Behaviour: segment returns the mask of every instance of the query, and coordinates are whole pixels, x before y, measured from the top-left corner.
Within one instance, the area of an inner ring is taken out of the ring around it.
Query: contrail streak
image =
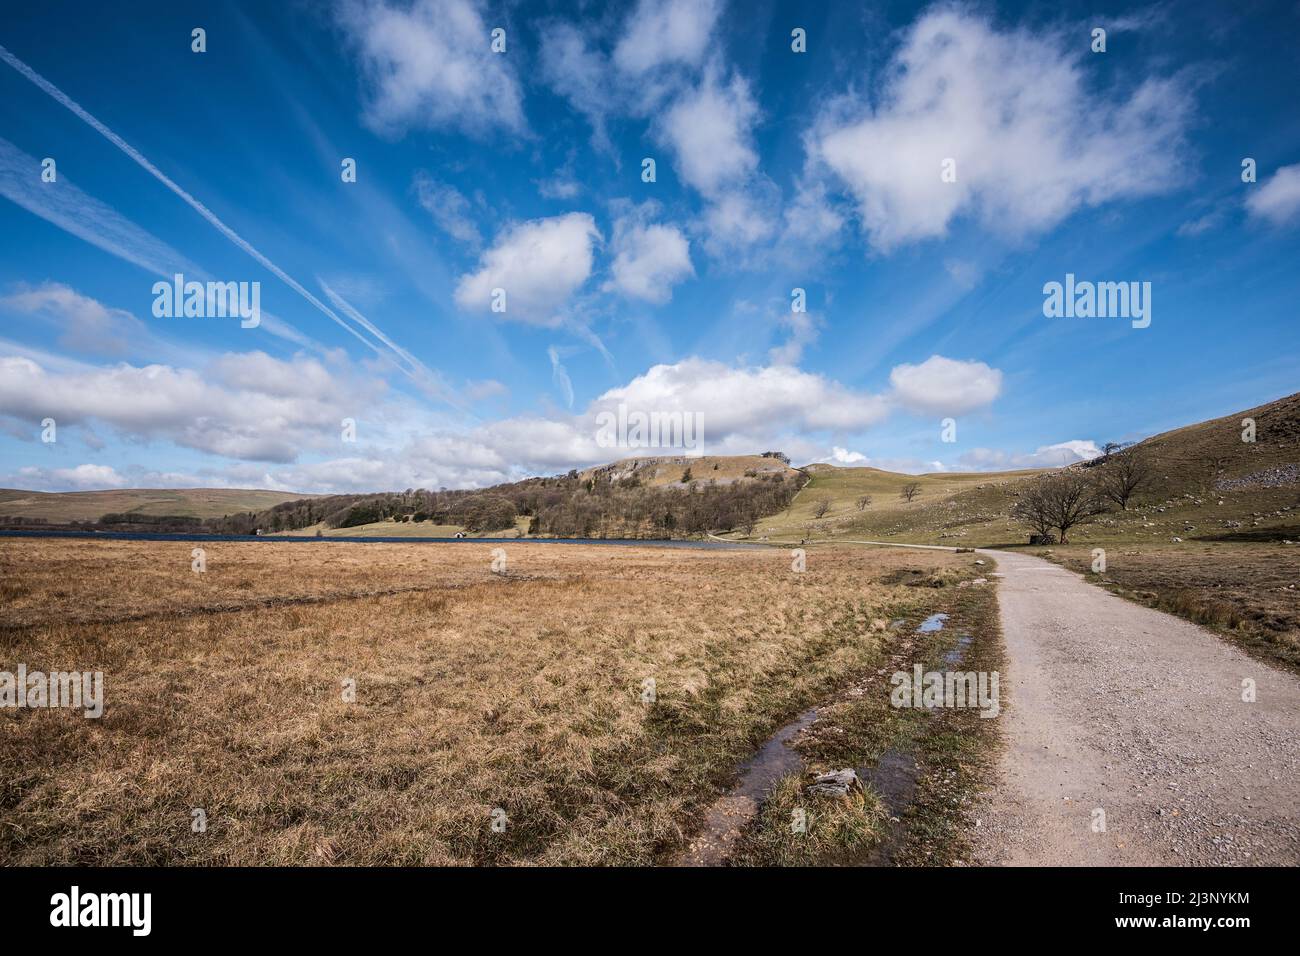
[[[201,202],[177,184],[133,147],[51,83],[0,45],[0,58],[89,125],[189,205],[234,244],[248,254],[312,305],[378,354],[382,354],[381,350],[233,230]],[[400,357],[410,359],[409,354],[397,347],[372,324],[365,321],[365,326]],[[411,369],[398,365],[405,374],[419,383],[419,377]]]

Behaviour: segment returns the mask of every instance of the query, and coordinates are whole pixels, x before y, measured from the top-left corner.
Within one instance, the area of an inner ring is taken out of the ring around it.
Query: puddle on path
[[[816,708],[806,711],[776,732],[740,769],[740,780],[728,794],[716,800],[706,813],[702,830],[672,862],[677,866],[718,866],[723,864],[747,825],[756,817],[762,802],[775,784],[785,775],[803,771],[802,759],[790,745],[817,717]],[[912,802],[919,770],[912,755],[890,749],[883,754],[874,768],[858,768],[858,776],[878,792],[891,817],[899,817]],[[888,822],[882,839],[862,865],[887,866],[903,841],[904,828],[901,823]],[[949,616],[943,612],[929,615],[918,627],[917,633],[930,633],[942,630]],[[945,658],[947,664],[957,663],[971,641],[971,636],[963,636]],[[904,623],[900,620],[892,623],[891,627]]]
[[[724,862],[744,829],[757,814],[762,801],[774,785],[784,776],[802,771],[802,760],[789,744],[817,718],[816,708],[803,713],[772,736],[754,756],[740,766],[740,781],[727,795],[718,799],[707,811],[702,831],[674,861],[676,866],[717,866]]]
[[[885,822],[881,838],[861,864],[865,866],[888,866],[904,841],[905,826],[901,821],[902,814],[913,801],[919,771],[914,756],[891,748],[883,753],[875,767],[858,769],[859,777],[880,795],[891,819]]]
[[[964,635],[958,638],[957,644],[946,653],[944,659],[944,663],[950,665],[954,665],[961,662],[967,649],[972,641],[972,635]]]
[[[920,624],[917,630],[918,633],[929,633],[941,630],[948,619],[948,615],[944,613],[937,613],[929,616]]]

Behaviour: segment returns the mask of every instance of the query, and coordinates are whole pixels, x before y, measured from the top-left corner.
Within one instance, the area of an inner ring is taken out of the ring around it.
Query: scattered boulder
[[[805,788],[806,793],[811,796],[828,797],[846,797],[852,792],[863,792],[863,785],[855,770],[847,768],[816,775],[812,783]]]

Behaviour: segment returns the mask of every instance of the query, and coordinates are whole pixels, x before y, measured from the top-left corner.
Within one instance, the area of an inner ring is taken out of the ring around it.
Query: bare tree
[[[1131,443],[1112,442],[1105,443],[1102,450],[1103,451],[1102,462],[1109,462],[1113,455],[1128,447]]]
[[[904,486],[900,492],[900,498],[910,502],[916,498],[920,494],[921,487],[918,482],[911,482]]]
[[[1146,457],[1135,451],[1127,451],[1120,454],[1112,455],[1097,478],[1098,489],[1103,496],[1118,505],[1123,510],[1127,510],[1128,502],[1138,490],[1148,483],[1151,477],[1151,467]]]
[[[1094,484],[1077,471],[1061,471],[1041,476],[1022,491],[1019,499],[1012,509],[1012,517],[1027,523],[1040,534],[1046,534],[1049,528],[1058,530],[1060,544],[1068,544],[1068,531],[1106,510],[1106,501],[1098,492]]]
[[[815,502],[814,512],[814,516],[819,519],[825,516],[831,506],[831,501],[829,497],[824,497]]]
[[[872,496],[869,494],[860,495],[856,500],[857,508],[859,511],[863,511],[872,501]]]

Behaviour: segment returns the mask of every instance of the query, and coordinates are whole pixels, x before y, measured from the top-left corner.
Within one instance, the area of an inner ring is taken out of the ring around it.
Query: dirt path
[[[1172,865],[1295,864],[1300,861],[1300,681],[1241,653],[1201,627],[1121,599],[1048,562],[1021,553],[983,552],[998,563],[1000,608],[1010,664],[1001,681],[1006,749],[1000,784],[976,807],[976,863],[1008,865]],[[1242,702],[1244,678],[1255,681],[1256,702]],[[1097,809],[1105,810],[1105,832],[1094,831]]]

